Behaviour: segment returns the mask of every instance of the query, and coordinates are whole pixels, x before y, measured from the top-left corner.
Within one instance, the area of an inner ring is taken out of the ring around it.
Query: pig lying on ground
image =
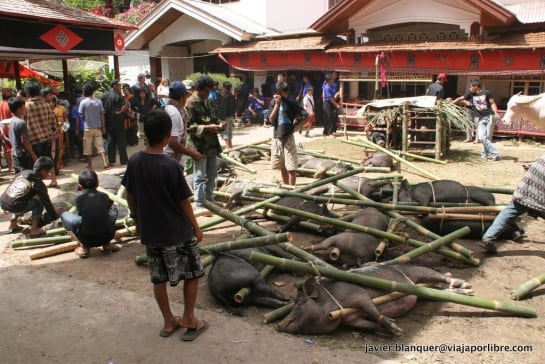
[[[276,308],[285,305],[288,300],[282,293],[270,287],[265,281],[259,272],[265,267],[261,264],[252,265],[249,261],[249,257],[252,251],[258,251],[292,260],[293,256],[287,253],[277,246],[272,245],[264,247],[251,249],[239,249],[220,254],[214,262],[208,276],[208,287],[211,294],[216,300],[225,306],[228,312],[240,315],[240,311],[234,307],[254,305]],[[239,302],[235,301],[234,295],[241,289],[246,287],[251,288],[250,292],[243,302]]]
[[[393,318],[404,314],[414,307],[418,297],[414,295],[408,295],[393,301],[376,306],[372,301],[373,298],[386,294],[385,292],[340,281],[325,279],[318,283],[312,278],[307,280],[297,296],[295,306],[291,313],[279,323],[279,330],[294,334],[325,334],[333,332],[340,326],[373,331],[381,328],[393,335],[399,335],[403,332],[396,324]],[[397,265],[393,266],[374,266],[356,269],[351,272],[406,283],[443,283],[449,285],[451,290],[461,294],[472,295],[473,291],[468,283],[459,279],[454,279],[428,268],[410,265]],[[349,314],[345,317],[332,320],[328,318],[329,313],[339,309],[339,304],[344,308],[360,308],[358,312]]]
[[[309,246],[307,249],[319,258],[333,265],[346,269],[353,267],[362,267],[366,262],[375,261],[375,249],[379,243],[379,239],[371,235],[365,233],[343,232],[327,238],[318,244]]]
[[[367,207],[361,209],[354,213],[349,215],[342,218],[342,220],[367,227],[383,231],[387,231],[390,223],[390,218],[379,210],[373,207]],[[346,231],[354,231],[349,229]]]
[[[432,202],[460,202],[462,203],[473,202],[488,206],[495,204],[495,199],[492,193],[479,187],[471,186],[465,186],[456,181],[450,180],[438,180],[410,185],[407,180],[402,180],[399,191],[399,202],[417,202],[422,206],[428,206]]]
[[[317,170],[312,177],[320,179],[326,176],[326,173],[329,172],[339,174],[354,169],[351,165],[335,161],[325,159],[317,158],[311,158],[306,161],[300,168],[311,169]]]
[[[394,166],[393,158],[385,153],[381,151],[378,151],[374,153],[369,157],[365,158],[361,163],[362,166],[387,167],[391,169],[392,170]]]

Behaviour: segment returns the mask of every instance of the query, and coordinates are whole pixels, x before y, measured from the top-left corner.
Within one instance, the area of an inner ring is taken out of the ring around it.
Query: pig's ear
[[[403,179],[400,184],[400,188],[404,189],[408,189],[409,187],[409,183],[407,179]]]
[[[318,297],[318,293],[319,294],[317,285],[313,278],[308,278],[305,282],[303,286],[303,290],[305,297],[314,298]]]

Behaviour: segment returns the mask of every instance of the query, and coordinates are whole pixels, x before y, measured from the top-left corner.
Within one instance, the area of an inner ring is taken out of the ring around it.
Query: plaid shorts
[[[148,257],[148,261],[150,272],[150,276],[152,284],[160,284],[169,281],[171,286],[176,286],[182,280],[188,280],[200,278],[205,274],[201,263],[196,238],[177,246],[161,247],[146,247],[146,253]]]

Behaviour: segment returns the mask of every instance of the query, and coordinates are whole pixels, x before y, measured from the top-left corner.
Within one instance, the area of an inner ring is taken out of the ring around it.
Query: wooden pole
[[[33,252],[29,254],[30,259],[33,260],[39,259],[67,252],[74,251],[74,249],[78,247],[78,242],[72,241],[70,242],[64,243],[44,248]]]
[[[442,99],[437,101],[437,106],[435,109],[436,116],[435,137],[435,159],[440,160],[442,156],[443,146],[443,120],[441,110]]]

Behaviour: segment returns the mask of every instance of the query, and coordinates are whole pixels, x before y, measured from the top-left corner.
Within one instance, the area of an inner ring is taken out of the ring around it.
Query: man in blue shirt
[[[323,121],[324,125],[323,136],[330,136],[334,138],[337,126],[338,116],[337,112],[341,107],[340,103],[335,100],[336,90],[334,84],[334,80],[331,74],[326,74],[325,79],[323,90],[323,103],[324,119]]]

